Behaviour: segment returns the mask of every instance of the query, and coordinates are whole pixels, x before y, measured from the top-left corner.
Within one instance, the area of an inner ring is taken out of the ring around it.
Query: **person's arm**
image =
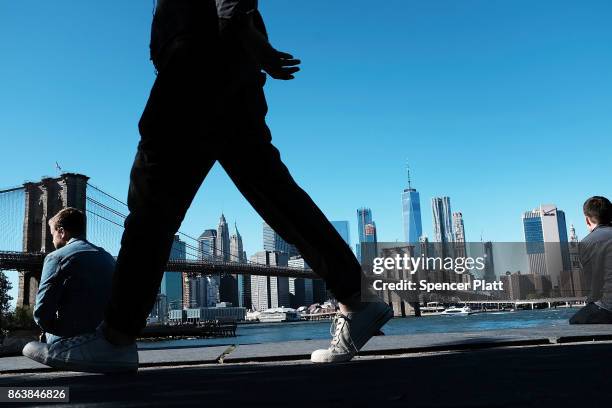
[[[269,42],[265,30],[261,16],[257,10],[258,0],[217,0],[217,7],[221,37],[234,37],[238,39],[259,67],[275,79],[288,80],[295,78],[293,74],[297,72],[300,61],[296,59],[290,54],[278,51]]]
[[[60,275],[61,268],[59,259],[52,254],[45,256],[42,273],[33,314],[35,322],[43,331],[53,333],[54,328],[57,316],[58,304],[63,288]]]

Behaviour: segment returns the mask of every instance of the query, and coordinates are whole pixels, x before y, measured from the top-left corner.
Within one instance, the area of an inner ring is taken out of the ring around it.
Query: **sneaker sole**
[[[348,356],[350,355],[347,354],[343,355],[338,355],[337,354],[338,358],[333,358],[322,360],[312,360],[312,358],[311,357],[311,362],[315,364],[320,364],[341,363],[350,361],[354,356],[354,355]]]

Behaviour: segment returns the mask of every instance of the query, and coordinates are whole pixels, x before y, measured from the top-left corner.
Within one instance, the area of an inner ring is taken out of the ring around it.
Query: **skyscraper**
[[[357,258],[361,264],[369,264],[376,255],[377,251],[377,232],[375,223],[372,218],[372,213],[370,208],[361,208],[357,210],[359,243],[357,245]]]
[[[422,234],[422,227],[420,201],[420,196],[418,191],[412,187],[411,182],[410,171],[408,168],[408,187],[402,191],[402,208],[403,222],[405,242],[414,244],[419,242],[419,239]]]
[[[226,262],[230,261],[230,245],[229,228],[223,213],[220,218],[219,224],[217,230],[215,254],[218,260]]]
[[[182,309],[183,305],[183,274],[179,272],[164,272],[160,288],[160,293],[166,297],[166,302],[169,309]],[[178,235],[175,235],[170,255],[170,259],[178,260],[182,260],[186,259],[186,251],[185,242],[181,241]]]
[[[219,274],[208,276],[198,276],[190,278],[189,289],[190,287],[189,304],[193,307],[209,307],[214,306],[220,301],[219,294],[220,278]],[[198,239],[199,256],[200,260],[204,260],[213,261],[217,259],[217,230],[213,229],[207,229],[202,233]]]
[[[373,224],[372,217],[372,213],[371,209],[367,208],[361,208],[357,210],[358,226],[358,232],[359,242],[365,242],[365,225],[369,224]]]
[[[211,276],[198,276],[189,280],[190,288],[190,307],[214,307],[219,301],[219,289],[218,282]]]
[[[201,260],[214,260],[216,253],[216,247],[217,231],[213,229],[207,229],[202,233],[198,239],[199,252],[199,256]]]
[[[453,242],[454,238],[451,215],[451,209],[450,198],[445,196],[446,197],[436,197],[432,198],[432,204],[433,226],[434,237],[436,242],[444,243]]]
[[[235,305],[241,307],[251,308],[251,303],[250,276],[241,274],[233,276],[236,281],[236,293]],[[242,238],[235,223],[235,233],[230,236],[230,251],[232,262],[247,263],[246,254],[243,249],[243,243]]]
[[[549,276],[554,289],[559,288],[562,271],[567,271],[571,270],[565,213],[552,204],[544,204],[532,211],[525,212],[522,216],[526,246],[531,274]]]
[[[488,241],[483,244],[484,245],[484,249],[485,265],[483,273],[483,279],[488,282],[492,282],[496,281],[496,277],[494,263],[493,246],[493,242]]]
[[[297,278],[289,278],[289,287],[290,303],[292,308],[297,308],[301,306],[309,306],[314,303],[313,292],[313,279]],[[304,269],[309,268],[302,257],[294,257],[289,259],[288,264],[289,267]]]
[[[298,256],[299,252],[294,245],[288,243],[265,222],[263,222],[263,241],[264,251],[269,251],[274,252],[274,251],[286,253],[289,257]]]
[[[237,228],[237,226],[235,223],[235,232],[231,235],[229,249],[230,247],[230,260],[233,262],[245,263],[247,259],[244,259],[243,243],[242,238]]]
[[[454,242],[461,242],[466,243],[465,236],[464,223],[461,211],[452,213],[454,232]]]
[[[452,215],[453,220],[454,238],[454,256],[463,258],[467,257],[467,253],[465,235],[464,223],[461,212],[453,212]]]
[[[289,284],[289,277],[284,277],[266,276],[250,275],[251,285],[251,295],[252,309],[260,311],[283,306],[290,307]],[[254,254],[251,258],[252,262],[264,265],[273,266],[288,266],[288,257],[286,253],[282,252],[261,251]]]
[[[579,240],[573,224],[570,227],[569,247],[571,278],[571,284],[573,295],[578,297],[587,296],[588,292],[585,285],[585,277],[581,266],[579,254]]]
[[[331,221],[331,223],[337,231],[347,244],[350,248],[351,245],[350,240],[350,229],[349,222],[347,221]]]

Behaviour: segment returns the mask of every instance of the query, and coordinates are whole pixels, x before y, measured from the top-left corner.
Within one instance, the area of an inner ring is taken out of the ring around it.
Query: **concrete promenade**
[[[346,406],[503,407],[550,407],[606,405],[612,397],[609,363],[612,359],[612,326],[596,325],[579,327],[570,326],[548,329],[517,329],[469,333],[423,334],[375,337],[353,362],[330,365],[313,365],[307,359],[312,349],[328,345],[327,341],[302,341],[235,346],[143,350],[139,351],[142,368],[137,375],[111,376],[54,371],[22,357],[0,358],[0,386],[70,386],[71,403],[81,406],[203,406],[230,407]]]

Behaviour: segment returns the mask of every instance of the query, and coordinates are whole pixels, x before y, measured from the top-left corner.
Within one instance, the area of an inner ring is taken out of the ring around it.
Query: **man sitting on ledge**
[[[599,196],[590,197],[584,204],[583,210],[590,233],[579,243],[579,255],[586,281],[586,286],[590,291],[586,306],[579,310],[570,320],[570,324],[612,324],[612,204],[607,198]]]
[[[45,257],[43,269],[34,311],[34,320],[43,331],[47,343],[52,344],[63,338],[83,334],[94,330],[103,319],[105,306],[110,297],[112,277],[115,267],[115,259],[104,250],[90,243],[85,239],[86,225],[86,218],[83,212],[74,208],[65,208],[49,220],[49,224],[55,250]]]

